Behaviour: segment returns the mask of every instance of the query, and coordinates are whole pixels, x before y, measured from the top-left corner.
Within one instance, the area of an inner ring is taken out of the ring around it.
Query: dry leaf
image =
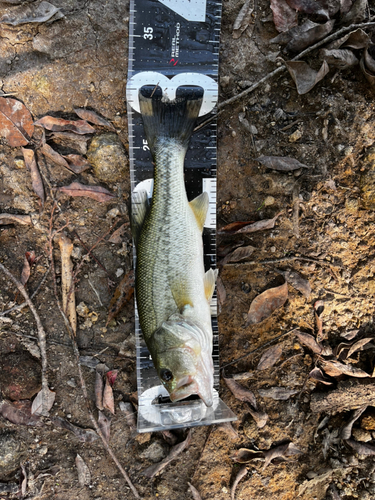
[[[116,131],[113,125],[108,121],[100,116],[95,112],[87,109],[81,108],[74,108],[75,113],[82,119],[94,124],[97,125],[111,129],[112,131]]]
[[[318,344],[313,336],[307,333],[301,332],[297,330],[295,334],[301,343],[310,349],[316,354],[320,354],[322,351],[322,346]]]
[[[360,68],[366,79],[369,83],[371,86],[375,86],[375,75],[370,72],[366,67],[365,62],[365,55],[362,55],[362,56],[360,60]]]
[[[239,234],[246,233],[246,234],[258,231],[275,228],[274,227],[275,223],[277,219],[282,213],[283,212],[279,212],[274,218],[265,220],[261,220],[252,224],[245,226],[237,231],[233,234]]]
[[[363,378],[370,377],[370,375],[361,369],[357,368],[350,364],[343,364],[337,361],[332,360],[330,361],[321,361],[322,367],[325,373],[333,377],[337,377],[341,375],[347,375],[352,377]]]
[[[119,228],[114,231],[108,240],[108,242],[115,244],[120,244],[123,242],[123,238],[122,237],[126,232],[127,228],[129,227],[129,223],[123,223]]]
[[[101,370],[96,369],[95,388],[95,403],[98,410],[103,410],[103,388],[104,390],[103,375],[101,371]],[[101,365],[99,363],[96,368]]]
[[[309,374],[310,378],[323,383],[324,384],[329,386],[334,384],[333,383],[328,377],[327,378],[319,368],[315,367]]]
[[[341,69],[346,69],[356,65],[360,62],[356,57],[351,50],[345,49],[335,49],[331,50],[325,49],[320,50],[320,58],[325,60],[331,67],[335,67]]]
[[[50,139],[58,144],[67,148],[73,149],[77,151],[83,155],[87,153],[87,144],[88,140],[90,140],[92,136],[84,135],[79,135],[72,132],[55,132],[50,135]]]
[[[131,299],[133,295],[134,291],[134,271],[132,270],[124,276],[120,283],[117,287],[112,298],[109,306],[109,310],[106,325],[111,321],[119,314],[122,309]]]
[[[289,6],[299,12],[307,14],[313,14],[325,20],[329,19],[328,11],[322,8],[322,5],[318,2],[314,0],[286,0]]]
[[[351,32],[345,35],[341,38],[333,41],[325,47],[330,50],[335,49],[342,47],[349,47],[355,49],[361,49],[365,48],[369,45],[370,41],[370,37],[366,32],[361,29],[356,30]]]
[[[45,416],[49,416],[49,411],[52,407],[55,400],[56,393],[52,391],[47,387],[43,387],[36,396],[33,401],[31,411],[32,415],[41,416],[39,415]]]
[[[234,39],[239,39],[242,34],[248,27],[252,20],[252,15],[254,8],[254,0],[246,0],[235,20],[233,27],[233,35],[232,35]]]
[[[311,168],[306,165],[301,163],[297,160],[293,158],[289,157],[271,156],[262,156],[255,159],[267,168],[287,172],[295,170],[302,168],[307,168],[305,169]]]
[[[63,155],[63,157],[68,163],[68,168],[76,174],[79,174],[90,168],[91,168],[90,162],[85,158],[82,156],[78,154],[69,154],[67,155]]]
[[[91,475],[90,471],[88,467],[82,458],[78,453],[75,460],[75,463],[77,468],[79,485],[82,487],[89,485],[91,482]]]
[[[36,121],[33,125],[38,125],[43,127],[48,130],[56,132],[70,131],[80,135],[95,133],[95,129],[84,120],[67,120],[60,118],[49,116],[47,115]]]
[[[26,284],[30,276],[31,268],[31,267],[35,261],[36,257],[35,258],[35,253],[36,252],[32,251],[30,252],[26,252],[25,254],[23,268],[21,273],[21,277],[20,282],[24,285]]]
[[[24,497],[26,494],[28,482],[28,478],[27,473],[25,467],[23,463],[20,464],[23,476],[23,477],[21,485],[21,497]]]
[[[197,489],[189,482],[188,483],[189,487],[191,494],[192,492],[193,500],[202,500],[202,499]]]
[[[34,131],[34,124],[30,113],[23,103],[15,99],[0,97],[0,136],[5,138],[11,147],[25,146],[29,143]]]
[[[268,318],[271,314],[285,303],[288,297],[288,290],[287,283],[284,283],[283,285],[269,289],[257,296],[251,303],[246,322],[245,327],[262,322],[264,319]]]
[[[319,343],[326,337],[323,333],[323,323],[321,317],[322,312],[323,314],[324,308],[324,302],[323,300],[319,300],[314,303],[314,310],[318,333],[317,331],[317,342]]]
[[[231,423],[232,422],[224,422],[216,426],[217,430],[218,430],[225,433],[231,440],[237,440],[239,436],[238,437],[238,432],[234,429]]]
[[[36,5],[28,6],[30,5],[25,5],[10,14],[6,14],[0,18],[0,23],[9,24],[15,26],[28,23],[42,23],[50,21],[54,18],[54,20],[64,17],[59,8],[58,8],[46,1],[42,1],[39,5],[35,6]]]
[[[234,462],[238,463],[242,463],[244,464],[249,462],[254,459],[263,458],[264,456],[262,451],[258,450],[259,451],[244,448],[240,448],[230,457]]]
[[[68,421],[60,417],[55,417],[50,419],[55,427],[62,428],[68,430],[74,434],[81,442],[87,443],[91,443],[97,440],[99,437],[95,431],[91,429],[84,429],[75,425]]]
[[[224,266],[226,264],[230,262],[233,263],[242,261],[248,259],[256,249],[255,247],[248,245],[249,246],[240,247],[236,249],[232,252],[226,255],[222,261],[221,260],[220,265]]]
[[[341,18],[340,23],[343,25],[349,25],[353,24],[360,23],[366,19],[368,6],[368,0],[356,0],[352,5],[351,9]]]
[[[133,406],[131,402],[126,402],[120,401],[119,406],[120,410],[125,414],[126,421],[131,431],[135,431],[137,427],[136,414],[136,413]]]
[[[22,215],[12,214],[2,213],[4,214],[0,214],[0,225],[3,225],[15,223],[19,223],[23,225],[31,225],[32,223],[31,217],[28,215]]]
[[[304,453],[296,447],[291,441],[290,443],[284,444],[263,452],[265,461],[263,468],[264,470],[275,458],[279,458],[285,460],[289,456],[296,455]]]
[[[64,186],[56,189],[61,192],[70,196],[77,197],[86,197],[91,198],[99,202],[105,202],[113,200],[116,197],[106,189],[100,186],[92,186],[80,184],[79,182],[73,182],[68,186]]]
[[[106,441],[109,442],[110,436],[110,432],[111,420],[105,416],[104,412],[99,411],[98,414],[98,424],[101,431]]]
[[[112,386],[117,375],[118,370],[114,370],[107,373],[105,379],[105,385],[103,395],[103,407],[108,409],[112,414],[115,414],[114,400]]]
[[[332,31],[335,21],[336,20],[330,20],[323,24],[319,24],[306,21],[308,22],[303,23],[307,26],[299,26],[300,30],[298,31],[294,28],[291,30],[296,30],[293,37],[286,46],[286,51],[296,52],[300,52],[324,38]]]
[[[339,335],[347,340],[352,340],[358,334],[359,330],[360,329],[355,329],[357,330],[353,330],[346,332],[342,333]]]
[[[178,437],[172,432],[168,430],[164,430],[166,431],[161,431],[162,436],[164,440],[169,444],[167,445],[173,446],[177,443],[178,439]]]
[[[71,171],[70,167],[68,163],[65,158],[53,149],[52,147],[45,143],[40,149],[40,150],[44,155],[47,158],[52,162],[56,164],[64,167]]]
[[[375,52],[375,44],[374,44],[364,50],[364,59],[365,67],[370,71],[375,74],[375,58],[374,60]]]
[[[223,233],[234,234],[240,229],[243,227],[253,223],[253,221],[236,221],[226,225],[219,230],[219,233]],[[231,251],[233,250],[232,245],[231,243],[231,245],[227,245],[228,249],[228,251],[224,253],[226,255]],[[238,245],[235,246],[238,247]]]
[[[257,370],[263,370],[267,369],[271,367],[280,359],[282,352],[282,347],[279,345],[275,345],[266,350],[261,357],[257,367]]]
[[[58,240],[61,256],[61,278],[62,296],[63,310],[68,319],[74,334],[76,334],[77,326],[76,303],[75,298],[73,274],[73,264],[71,258],[71,254],[73,250],[73,244],[69,238],[62,232]]]
[[[363,350],[364,346],[365,346],[370,342],[374,340],[374,338],[372,337],[370,338],[364,338],[354,343],[352,346],[349,350],[347,356],[348,358],[354,353],[359,350]]]
[[[316,71],[309,66],[306,62],[302,61],[286,61],[285,64],[296,85],[297,90],[298,94],[302,95],[308,93],[319,81],[323,79],[325,75],[329,72],[329,68],[328,64],[324,61],[319,71]]]
[[[39,416],[31,415],[31,410],[22,410],[18,408],[8,401],[2,400],[0,403],[0,415],[1,415],[10,422],[17,425],[42,426],[43,423]]]
[[[217,249],[217,256],[221,258],[225,257],[228,253],[232,252],[234,249],[244,245],[245,243],[246,242],[239,240],[241,241],[233,242],[223,245],[219,245]],[[241,227],[250,223],[251,222],[246,222],[244,223],[240,223],[243,225],[239,227]]]
[[[191,431],[190,429],[187,436],[184,441],[172,447],[168,456],[160,462],[156,464],[149,467],[143,471],[143,475],[149,478],[153,478],[157,474],[167,465],[179,455],[185,448],[189,446],[191,439]]]
[[[217,296],[219,309],[219,313],[221,313],[221,311],[226,299],[226,290],[222,280],[220,276],[218,276],[216,282]]]
[[[360,442],[351,439],[347,439],[349,440],[346,440],[346,443],[354,449],[359,455],[363,455],[370,456],[375,455],[375,446],[366,443]]]
[[[262,428],[265,426],[268,419],[268,415],[264,412],[258,410],[255,396],[252,391],[246,389],[239,384],[232,378],[227,378],[223,377],[226,384],[233,394],[238,400],[243,401],[249,403],[249,411],[252,416],[256,422],[258,427]]]
[[[354,423],[363,413],[366,409],[367,405],[361,407],[354,411],[354,412],[351,419],[347,422],[345,426],[342,427],[340,435],[341,439],[346,440],[350,438],[352,433],[352,427]]]
[[[282,274],[287,282],[293,286],[293,287],[299,291],[308,299],[309,299],[311,292],[311,287],[309,281],[304,279],[300,274],[295,271],[290,270],[282,271],[278,270],[278,272]]]
[[[270,5],[273,15],[273,19],[275,27],[278,32],[285,32],[296,26],[298,22],[298,16],[296,11],[289,6],[286,0],[271,0]]]
[[[299,390],[288,389],[283,387],[272,387],[268,389],[258,389],[258,392],[261,397],[271,398],[275,400],[283,400],[281,401],[287,400],[293,395],[298,394]]]
[[[27,168],[30,172],[33,190],[41,200],[43,206],[45,199],[44,188],[41,176],[36,162],[35,155],[34,151],[29,149],[22,148],[25,164]]]
[[[231,500],[235,500],[235,495],[236,489],[240,481],[246,476],[247,472],[247,468],[244,464],[244,466],[242,466],[238,472],[231,488]]]
[[[301,25],[292,27],[287,31],[282,32],[274,38],[270,40],[270,43],[275,43],[279,44],[284,45],[293,40],[298,38],[304,33],[310,30],[315,27],[320,26],[308,19]]]

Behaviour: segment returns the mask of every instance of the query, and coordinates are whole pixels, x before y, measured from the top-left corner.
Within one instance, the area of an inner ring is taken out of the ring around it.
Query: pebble
[[[87,156],[93,167],[94,174],[98,180],[107,183],[114,183],[122,180],[126,172],[126,166],[128,162],[123,145],[117,135],[113,133],[105,133],[93,138],[88,150]]]
[[[372,436],[370,432],[364,430],[359,428],[353,428],[352,433],[353,438],[358,441],[364,442],[368,442],[372,440]]]
[[[158,441],[154,441],[146,450],[141,453],[141,457],[150,460],[155,463],[159,462],[160,461],[167,456],[168,452],[168,448],[167,445],[163,444],[162,443]]]
[[[0,479],[2,480],[8,478],[6,477],[15,472],[19,467],[21,459],[22,451],[20,441],[16,439],[16,435],[13,431],[3,430],[0,434]]]
[[[371,210],[375,209],[375,148],[371,148],[364,160],[363,165],[364,172],[361,177],[361,193],[362,203],[365,208]]]
[[[1,376],[0,385],[0,389],[4,398],[15,401],[32,398],[41,388],[41,367],[39,362],[26,351],[19,351],[0,356],[0,370]]]
[[[297,129],[296,131],[291,134],[288,138],[288,141],[291,143],[293,143],[297,141],[302,137],[303,133],[300,129]]]

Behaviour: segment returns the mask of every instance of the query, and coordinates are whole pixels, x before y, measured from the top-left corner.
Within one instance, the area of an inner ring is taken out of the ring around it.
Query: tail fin
[[[153,155],[156,144],[159,140],[171,138],[176,138],[186,149],[192,134],[195,122],[199,114],[203,98],[203,90],[199,87],[178,87],[176,95],[176,99],[172,101],[166,101],[161,92],[155,91],[155,87],[147,86],[143,86],[139,93],[139,100],[141,112],[148,144]]]

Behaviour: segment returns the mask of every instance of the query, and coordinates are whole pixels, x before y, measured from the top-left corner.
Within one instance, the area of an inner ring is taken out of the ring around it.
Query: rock
[[[368,153],[364,159],[362,169],[366,171],[361,175],[361,192],[362,204],[364,208],[369,209],[375,209],[375,148],[371,148]]]
[[[0,371],[1,375],[0,384],[0,390],[4,398],[14,400],[14,401],[32,398],[41,388],[41,370],[40,363],[25,350],[20,352],[15,352],[0,356]]]
[[[142,451],[141,457],[150,460],[155,463],[159,462],[168,455],[168,448],[166,444],[158,441],[154,441],[143,453]]]
[[[107,133],[95,136],[89,147],[87,155],[88,158],[93,167],[94,173],[97,179],[106,183],[114,183],[122,180],[126,172],[126,166],[128,162],[123,145],[117,135],[113,133]]]
[[[22,451],[22,447],[20,441],[16,439],[16,433],[6,430],[2,430],[4,431],[0,431],[0,479],[3,480],[7,478],[11,474],[15,472],[19,467],[21,459]]]
[[[372,431],[375,430],[375,409],[373,408],[368,408],[365,413],[361,420],[361,428],[368,431]]]
[[[357,441],[363,442],[367,442],[372,440],[372,436],[370,432],[364,430],[359,428],[353,428],[352,433],[353,438]]]

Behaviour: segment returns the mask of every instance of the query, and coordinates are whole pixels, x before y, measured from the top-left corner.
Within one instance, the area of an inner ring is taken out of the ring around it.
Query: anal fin
[[[204,192],[189,202],[189,204],[194,214],[197,221],[199,227],[202,232],[206,218],[209,204],[209,197],[207,192]]]
[[[148,209],[148,195],[146,190],[143,189],[138,191],[133,192],[132,196],[131,213],[131,226],[133,238],[136,246]]]

